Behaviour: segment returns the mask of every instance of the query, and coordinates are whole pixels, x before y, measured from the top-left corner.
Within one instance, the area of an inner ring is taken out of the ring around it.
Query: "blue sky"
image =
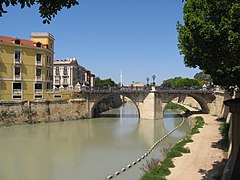
[[[120,82],[120,70],[123,69],[123,80],[124,84],[129,84],[133,81],[137,81],[146,83],[146,78],[155,74],[157,84],[161,84],[163,80],[177,76],[188,77],[192,78],[200,70],[185,67],[183,60],[183,56],[180,55],[177,46],[178,42],[177,40],[176,21],[182,22],[183,17],[182,10],[183,5],[182,0],[83,0],[79,0],[80,5],[67,10],[67,9],[62,10],[52,21],[50,25],[42,24],[42,20],[38,12],[38,7],[28,8],[21,10],[18,6],[7,8],[8,13],[0,17],[0,35],[16,37],[26,39],[30,39],[30,32],[51,32],[55,37],[55,59],[73,58],[77,58],[79,63],[87,68],[102,79],[111,77],[116,82]]]

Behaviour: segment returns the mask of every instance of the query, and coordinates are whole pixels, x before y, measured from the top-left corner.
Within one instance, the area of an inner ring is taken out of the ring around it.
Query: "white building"
[[[78,83],[81,85],[92,87],[94,86],[95,76],[96,75],[92,75],[90,71],[85,69],[83,66],[80,66],[75,58],[71,59],[57,60],[54,61],[53,76],[53,87],[56,89],[60,88],[62,89],[73,88]]]

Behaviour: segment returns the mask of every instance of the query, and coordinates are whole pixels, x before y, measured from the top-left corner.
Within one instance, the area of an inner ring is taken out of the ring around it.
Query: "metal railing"
[[[118,94],[137,93],[135,94],[139,93],[146,94],[151,92],[152,91],[151,88],[137,87],[129,87],[115,88],[117,87],[111,88],[95,88],[83,87],[79,88],[75,87],[69,87],[65,88],[61,88],[49,89],[45,90],[48,92],[61,91],[65,91],[67,90],[75,92],[88,93],[103,93],[107,94],[114,93]],[[213,94],[215,90],[216,89],[157,89],[153,92],[161,93],[180,94]]]

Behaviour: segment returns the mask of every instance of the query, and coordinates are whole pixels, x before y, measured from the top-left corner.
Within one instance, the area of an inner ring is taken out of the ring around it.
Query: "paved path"
[[[193,141],[192,143],[188,143],[185,147],[189,147],[191,152],[183,155],[183,156],[174,159],[175,168],[171,168],[171,175],[166,177],[166,179],[171,180],[187,180],[214,179],[213,177],[219,174],[219,167],[223,166],[221,163],[226,155],[221,149],[219,149],[216,143],[221,139],[218,128],[219,128],[219,122],[216,121],[216,117],[212,116],[208,114],[198,114],[192,116],[203,116],[205,123],[204,127],[199,129],[200,133],[196,134],[192,137]]]

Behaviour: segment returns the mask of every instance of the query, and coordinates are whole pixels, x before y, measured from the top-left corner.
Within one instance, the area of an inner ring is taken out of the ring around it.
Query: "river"
[[[106,179],[109,174],[113,174],[140,157],[159,139],[168,132],[181,123],[182,119],[171,113],[165,113],[163,119],[157,120],[139,120],[135,106],[130,101],[117,109],[113,109],[103,113],[102,117],[77,121],[71,121],[51,123],[44,123],[36,125],[27,125],[4,127],[0,127],[0,179],[7,180],[96,180]],[[148,157],[149,158],[153,157],[157,158],[162,157],[161,149],[174,144],[185,135],[185,133],[190,127],[190,122],[186,120],[183,125],[167,138],[158,145]],[[141,176],[142,172],[139,168],[146,161],[144,160],[120,175],[116,179],[137,179]]]

